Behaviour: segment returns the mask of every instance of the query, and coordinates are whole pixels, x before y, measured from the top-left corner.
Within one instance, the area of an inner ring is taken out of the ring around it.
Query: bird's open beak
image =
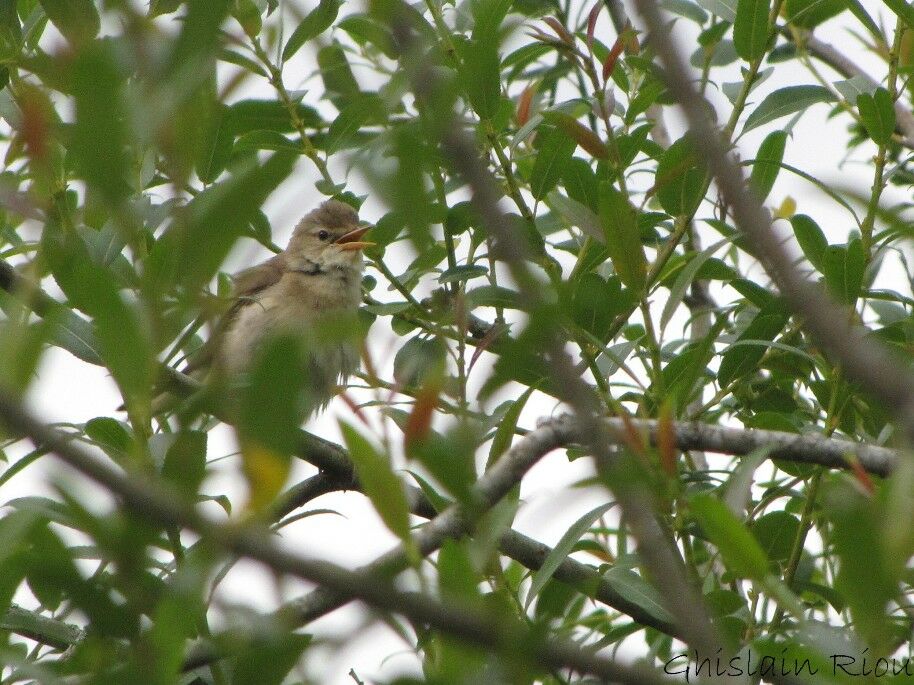
[[[350,251],[361,250],[376,244],[374,242],[362,241],[359,239],[374,226],[369,224],[363,225],[349,232],[338,238],[335,242],[341,250]]]

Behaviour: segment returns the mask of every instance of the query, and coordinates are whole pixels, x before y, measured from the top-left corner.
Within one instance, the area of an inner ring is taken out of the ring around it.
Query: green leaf
[[[570,137],[585,151],[596,159],[606,159],[609,155],[609,149],[596,133],[579,122],[575,117],[560,111],[551,111],[544,114],[545,120],[563,130]]]
[[[474,22],[473,31],[473,38],[479,40],[497,40],[501,26],[512,4],[511,0],[474,0],[471,5]]]
[[[891,97],[884,88],[878,87],[873,94],[861,93],[857,98],[857,104],[863,124],[872,140],[879,145],[886,145],[890,142],[896,126],[896,115]]]
[[[213,183],[226,167],[233,153],[234,135],[228,120],[227,108],[221,104],[217,104],[207,119],[197,161],[195,167],[199,178],[205,183]]]
[[[148,14],[150,18],[152,18],[166,14],[170,14],[176,11],[182,3],[182,0],[150,0]]]
[[[734,22],[737,14],[737,0],[697,0],[698,4],[707,11],[730,23]]]
[[[541,140],[534,163],[530,178],[530,189],[533,195],[537,200],[541,200],[556,184],[563,174],[569,162],[576,147],[576,142],[563,131],[555,127],[545,127],[540,130]]]
[[[603,577],[610,586],[623,597],[640,607],[650,615],[661,621],[668,622],[675,621],[674,617],[663,605],[663,599],[660,593],[641,576],[626,568],[616,566],[607,570]]]
[[[330,99],[342,107],[348,104],[350,100],[360,92],[358,84],[354,76],[342,47],[337,42],[333,43],[322,48],[318,53],[318,63],[326,92]]]
[[[710,246],[701,252],[693,256],[683,268],[670,288],[670,293],[661,315],[660,324],[660,330],[664,330],[684,297],[687,289],[694,279],[699,270],[713,255],[721,247],[730,241],[722,240]]]
[[[723,502],[710,495],[702,494],[691,499],[689,507],[708,539],[716,545],[729,571],[738,576],[762,581],[768,573],[768,560],[763,550],[744,524],[733,515]]]
[[[662,208],[670,214],[675,216],[694,213],[703,199],[706,185],[706,171],[694,149],[694,144],[689,136],[684,136],[672,144],[664,153],[657,166],[655,181],[657,196]]]
[[[371,501],[386,526],[403,541],[410,541],[409,515],[409,508],[403,484],[393,471],[389,462],[373,445],[350,425],[341,421],[340,425],[346,445],[350,453],[358,479],[366,495]]]
[[[835,296],[847,304],[855,303],[861,291],[866,264],[866,260],[860,239],[852,239],[846,246],[830,245],[824,251],[822,270],[826,283]]]
[[[788,135],[787,131],[774,131],[765,138],[761,145],[754,161],[750,178],[750,183],[760,201],[764,202],[771,190],[779,173]]]
[[[237,424],[245,474],[250,492],[250,505],[253,510],[260,511],[272,502],[285,484],[291,465],[291,461],[299,436],[298,428],[303,418],[314,409],[314,400],[309,397],[307,384],[308,364],[301,335],[285,334],[271,337],[260,348],[246,382],[242,388],[238,424]]]
[[[232,0],[187,0],[188,9],[182,23],[181,31],[175,43],[170,57],[168,70],[170,74],[185,79],[190,75],[196,73],[192,70],[188,73],[189,64],[202,73],[208,71],[209,58],[215,54],[221,41],[221,25],[231,10]]]
[[[513,402],[497,428],[491,443],[487,463],[487,469],[491,467],[497,460],[510,446],[514,437],[520,415],[528,400],[535,388],[530,386],[518,399]]]
[[[559,213],[570,225],[578,227],[587,235],[605,243],[606,237],[598,217],[590,208],[573,199],[566,197],[556,189],[548,192],[547,203]]]
[[[466,94],[472,107],[481,119],[490,119],[496,115],[501,103],[501,91],[500,66],[497,41],[473,39],[456,43],[461,59],[461,64],[458,68],[458,75],[461,87]]]
[[[107,454],[117,461],[121,461],[130,454],[133,443],[133,437],[128,427],[120,421],[110,417],[96,417],[85,423],[84,430],[86,435],[101,446]]]
[[[360,129],[369,122],[384,119],[384,107],[381,98],[372,93],[364,93],[354,97],[342,110],[332,123],[328,131],[327,152],[331,154],[347,147],[351,147]]]
[[[786,562],[790,558],[800,525],[797,517],[784,511],[774,511],[762,516],[751,523],[750,530],[771,562]]]
[[[902,19],[909,29],[914,29],[914,8],[910,3],[905,0],[883,0],[883,4],[889,8],[897,16]]]
[[[249,38],[256,38],[259,34],[262,28],[262,21],[260,9],[253,0],[234,0],[231,13],[241,26]]]
[[[206,189],[189,202],[184,213],[185,221],[173,225],[157,242],[150,255],[148,277],[160,287],[166,287],[171,279],[176,279],[192,291],[196,291],[213,276],[237,238],[242,235],[271,191],[290,174],[298,156],[285,152],[277,152],[263,163],[254,158],[236,169],[229,178]]]
[[[80,359],[89,363],[98,365],[103,364],[101,354],[92,324],[68,308],[62,306],[45,316],[52,322],[51,337],[56,344]]]
[[[884,537],[885,524],[884,511],[875,499],[864,496],[848,482],[834,480],[826,485],[823,494],[824,509],[832,529],[830,541],[840,562],[834,584],[835,588],[850,608],[855,627],[861,638],[879,650],[890,648],[888,644],[890,625],[886,614],[887,604],[898,593],[897,563],[874,562],[885,558]]]
[[[714,343],[726,323],[726,316],[721,314],[715,322],[708,334],[700,341],[692,343],[670,361],[663,369],[662,377],[665,394],[673,403],[676,408],[686,407],[693,398],[710,379],[707,367],[714,353]]]
[[[100,30],[100,18],[93,0],[39,0],[50,20],[59,31],[73,44],[80,45],[94,38]]]
[[[828,246],[828,242],[822,230],[812,218],[804,214],[793,215],[790,220],[793,227],[796,239],[805,257],[817,270],[822,271],[825,263],[825,251]]]
[[[407,341],[398,351],[394,359],[394,378],[398,384],[405,388],[419,387],[429,380],[439,380],[445,372],[446,367],[447,347],[439,338],[424,338],[419,335]]]
[[[338,22],[337,27],[347,32],[355,41],[361,45],[368,43],[372,45],[382,52],[388,58],[395,59],[397,55],[392,34],[387,28],[369,16],[362,14],[352,14]]]
[[[842,12],[849,7],[848,0],[785,0],[784,13],[788,22],[805,29],[811,29]]]
[[[732,344],[723,354],[718,373],[718,380],[721,387],[727,386],[733,381],[756,369],[759,362],[764,354],[766,348],[759,346],[738,345]],[[764,310],[758,313],[742,334],[738,337],[736,342],[744,340],[757,340],[772,341],[781,331],[787,322],[788,316],[782,312],[769,312]]]
[[[318,6],[307,15],[299,24],[290,36],[283,49],[282,56],[282,62],[289,60],[305,43],[323,32],[331,26],[337,17],[341,0],[320,0]]]
[[[643,288],[647,272],[647,262],[641,242],[637,211],[631,204],[627,197],[617,190],[607,181],[601,181],[599,196],[600,218],[606,237],[606,245],[618,274],[623,283],[637,292]]]
[[[614,318],[621,313],[632,296],[632,291],[622,292],[621,279],[617,276],[611,276],[608,280],[596,273],[587,272],[576,275],[569,283],[571,290],[571,300],[569,309],[576,324],[601,341],[605,341]]]
[[[484,276],[488,274],[488,268],[480,264],[463,264],[448,269],[441,273],[438,278],[439,283],[443,284],[459,282],[465,282],[472,279]]]
[[[541,566],[534,574],[524,603],[524,607],[529,607],[533,600],[545,586],[552,577],[559,566],[571,552],[574,546],[578,541],[602,515],[616,504],[611,502],[601,505],[588,512],[575,521],[544,560]]]
[[[566,166],[562,178],[562,182],[567,192],[569,198],[586,207],[596,214],[598,207],[597,178],[588,162],[574,156]]]
[[[300,660],[303,652],[312,641],[311,635],[286,632],[282,633],[263,631],[248,644],[236,649],[231,681],[231,685],[280,685]]]
[[[443,543],[439,551],[437,566],[439,587],[443,596],[464,602],[471,601],[479,596],[479,586],[481,579],[475,571],[465,543],[448,537]]]
[[[129,163],[126,148],[128,137],[124,124],[125,115],[121,90],[125,77],[118,65],[111,42],[96,42],[81,51],[73,69],[73,85],[76,102],[76,121],[70,148],[78,173],[109,202],[116,204],[124,200],[131,190],[128,183]]]
[[[764,55],[768,44],[769,34],[768,25],[770,10],[769,0],[738,0],[736,15],[733,31],[734,45],[739,56],[746,61],[756,60]]]
[[[684,17],[690,19],[700,26],[704,24],[708,18],[708,14],[698,5],[688,0],[663,0],[663,7],[669,11]]]
[[[292,133],[295,129],[288,108],[281,102],[274,100],[247,99],[236,102],[229,106],[225,114],[227,126],[235,135],[242,135],[250,132],[267,130],[282,133]],[[306,127],[312,127],[321,123],[321,118],[313,108],[296,102],[294,108],[298,117]]]
[[[195,495],[206,473],[207,433],[202,431],[184,430],[174,434],[174,440],[167,450],[161,471],[163,478],[170,482],[181,492],[190,497]]]
[[[825,87],[816,85],[802,85],[782,88],[768,95],[748,117],[745,123],[743,131],[746,132],[782,117],[805,110],[814,104],[835,101],[834,95]]]
[[[140,400],[147,401],[152,381],[153,365],[152,349],[137,308],[128,304],[121,295],[119,285],[109,270],[92,261],[85,244],[75,233],[61,229],[51,222],[45,228],[42,245],[55,279],[72,304],[91,316],[101,356],[129,403]]]

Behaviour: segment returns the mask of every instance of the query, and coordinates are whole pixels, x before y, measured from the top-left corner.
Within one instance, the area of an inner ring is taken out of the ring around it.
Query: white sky
[[[292,548],[351,567],[370,561],[395,543],[363,496],[351,493],[327,496],[316,501],[310,508],[332,508],[344,515],[313,516],[284,529],[284,537]],[[111,379],[99,368],[81,362],[54,347],[45,354],[37,378],[28,395],[29,403],[47,420],[80,423],[97,416],[114,415],[120,399]],[[555,543],[573,520],[605,499],[605,492],[569,489],[569,485],[591,473],[587,459],[570,463],[557,452],[544,459],[524,481],[522,493],[525,503],[518,515],[515,528],[548,544]],[[363,630],[342,649],[323,648],[309,660],[307,671],[315,681],[332,685],[352,684],[348,672],[352,667],[365,682],[417,669],[417,662],[406,646],[384,627]],[[816,105],[800,120],[787,147],[786,161],[829,183],[854,184],[866,190],[871,182],[871,167],[850,163],[838,168],[843,156],[848,117],[827,120],[828,105]],[[275,240],[282,246],[298,218],[322,199],[312,186],[318,175],[305,159],[296,171],[267,202],[264,208],[276,231]],[[851,224],[846,216],[811,185],[782,171],[767,203],[776,208],[787,195],[797,201],[797,211],[813,215],[832,242],[845,242]],[[275,606],[277,590],[271,576],[253,563],[239,563],[223,583],[221,597],[225,603],[250,603],[265,609]],[[47,458],[0,488],[0,501],[47,490],[41,480],[61,478],[74,482],[55,459]],[[847,18],[838,17],[817,30],[817,36],[837,45],[879,80],[885,67],[844,30]],[[242,504],[244,491],[233,460],[223,460],[203,489],[209,493],[227,493],[236,505]],[[317,633],[345,638],[352,635],[367,614],[350,606],[312,625]],[[307,88],[317,94],[322,89],[314,74],[313,52],[305,47],[285,71],[289,89]],[[814,83],[813,78],[796,62],[776,65],[774,75],[756,91],[752,99],[757,103],[766,93],[785,85]],[[308,429],[331,440],[340,440],[335,418],[354,419],[346,407],[337,400],[325,414],[311,421]],[[383,321],[374,326],[371,348],[381,360],[385,378],[389,376],[394,338]],[[269,255],[251,240],[239,244],[223,268],[231,273]],[[350,190],[370,194],[362,210],[363,219],[375,220],[386,212],[357,174],[348,176]],[[554,400],[536,396],[528,405],[521,423],[530,428],[538,417],[556,411]],[[235,451],[230,431],[221,427],[210,434],[210,456],[215,457]],[[744,159],[751,159],[770,126],[748,133],[738,144]],[[389,250],[386,260],[396,274],[411,258],[403,248]],[[604,12],[596,34],[611,43],[613,34]],[[268,87],[254,84],[243,96],[273,97]],[[877,1],[862,0],[873,17],[888,17]],[[691,32],[680,45],[695,46],[693,24],[682,19],[677,24]],[[379,299],[399,299],[385,292],[384,276],[375,273],[380,284],[373,295]],[[344,178],[346,167],[335,159],[330,166],[335,179]],[[289,583],[282,589],[285,597],[298,595],[302,584]],[[670,325],[667,336],[679,337],[684,317]],[[361,3],[344,3],[340,16],[363,9]],[[671,118],[667,122],[675,140],[681,132],[681,123]],[[865,144],[854,157],[866,160],[873,150]],[[720,70],[712,72],[713,80],[736,80],[732,67],[728,77],[721,79]],[[300,464],[295,475],[300,479],[313,471]],[[519,395],[518,388],[509,388],[499,399]],[[298,3],[306,12],[316,3]],[[355,71],[365,87],[364,72]],[[730,106],[720,95],[725,113]]]

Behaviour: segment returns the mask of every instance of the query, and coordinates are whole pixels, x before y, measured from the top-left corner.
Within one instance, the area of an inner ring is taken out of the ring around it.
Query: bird
[[[243,378],[250,370],[265,342],[275,336],[289,334],[302,337],[307,351],[306,378],[310,412],[323,408],[337,392],[340,383],[357,370],[359,362],[358,350],[351,337],[338,334],[340,323],[355,319],[361,299],[361,284],[364,261],[362,251],[373,244],[361,239],[372,226],[360,221],[356,209],[344,202],[330,198],[305,215],[295,227],[286,249],[266,261],[237,273],[233,280],[232,303],[215,327],[207,343],[189,359],[184,372],[198,377],[208,371],[231,384]],[[336,335],[322,335],[328,328],[337,331]]]

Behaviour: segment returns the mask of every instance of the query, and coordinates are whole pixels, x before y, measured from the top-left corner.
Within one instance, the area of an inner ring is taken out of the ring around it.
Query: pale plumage
[[[340,336],[341,324],[354,320],[360,300],[360,291],[363,263],[361,249],[370,244],[359,240],[368,228],[360,225],[358,215],[352,207],[340,201],[328,200],[304,217],[296,227],[286,250],[261,264],[241,272],[235,277],[234,303],[218,325],[211,342],[191,363],[191,369],[213,365],[218,373],[230,381],[240,377],[249,369],[261,346],[269,337],[284,333],[292,333],[301,337],[308,352],[308,381],[312,410],[325,405],[332,397],[339,383],[357,369],[359,357],[351,336]]]

